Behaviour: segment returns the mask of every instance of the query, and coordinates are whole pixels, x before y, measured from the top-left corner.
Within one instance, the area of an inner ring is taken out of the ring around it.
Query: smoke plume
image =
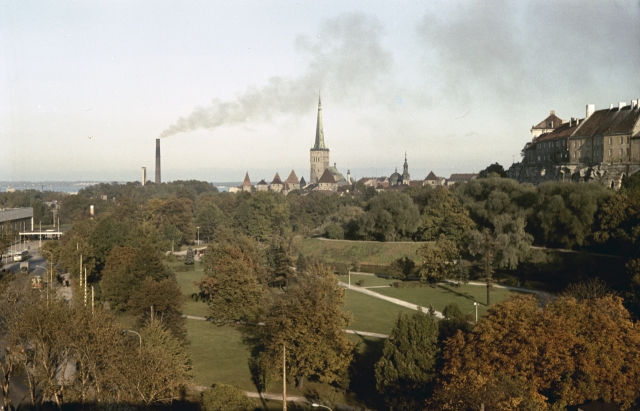
[[[269,121],[272,117],[285,114],[296,115],[303,115],[315,110],[318,90],[322,89],[322,94],[330,96],[333,102],[350,101],[360,101],[377,95],[387,82],[379,80],[389,75],[392,63],[391,54],[381,46],[383,28],[379,21],[374,17],[354,12],[329,20],[322,24],[316,37],[300,36],[295,41],[296,51],[309,55],[309,60],[305,73],[295,78],[272,77],[264,87],[252,87],[237,96],[236,100],[226,101],[214,99],[209,106],[195,108],[192,113],[185,117],[181,117],[173,124],[161,133],[159,137],[167,137],[179,133],[202,129],[215,129],[220,126],[237,124],[252,121],[262,122]]]

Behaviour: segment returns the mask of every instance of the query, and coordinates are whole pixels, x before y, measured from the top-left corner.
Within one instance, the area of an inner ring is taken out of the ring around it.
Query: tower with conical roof
[[[410,175],[408,171],[408,165],[406,151],[405,153],[405,159],[403,167],[402,182],[402,184],[407,185],[411,184],[410,183]]]
[[[329,150],[325,144],[322,117],[321,99],[319,95],[317,121],[315,143],[313,148],[310,151],[310,179],[309,183],[313,183],[317,184],[324,171],[329,168],[330,161],[329,160]]]

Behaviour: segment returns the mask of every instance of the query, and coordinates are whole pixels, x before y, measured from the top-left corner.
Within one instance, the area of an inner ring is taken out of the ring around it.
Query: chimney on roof
[[[610,104],[610,110],[612,110],[614,105],[612,104]]]
[[[626,102],[619,102],[618,109],[620,110],[626,106]]]
[[[555,110],[551,110],[550,113],[551,116],[555,115]]]
[[[588,104],[586,107],[586,115],[585,119],[590,117],[593,113],[595,110],[595,105],[593,104]]]

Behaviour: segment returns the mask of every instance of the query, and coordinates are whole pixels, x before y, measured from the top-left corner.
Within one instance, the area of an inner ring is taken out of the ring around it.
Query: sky
[[[321,93],[325,139],[332,164],[356,177],[390,175],[407,157],[411,179],[423,179],[432,169],[438,176],[478,171],[497,161],[506,167],[520,159],[520,151],[531,138],[530,128],[554,111],[561,118],[584,117],[587,103],[599,109],[640,97],[640,1],[401,1],[123,1],[0,1],[0,181],[82,180],[139,181],[141,167],[147,167],[147,179],[154,179],[155,139],[161,137],[162,180],[193,179],[217,182],[242,180],[247,170],[253,182],[270,181],[277,171],[285,179],[293,168],[299,177],[309,178],[309,150],[314,144],[318,97]]]

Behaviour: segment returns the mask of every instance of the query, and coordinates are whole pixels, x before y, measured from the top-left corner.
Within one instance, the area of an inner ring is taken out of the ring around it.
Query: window
[[[623,154],[623,150],[624,149],[620,148],[620,156],[624,155]]]
[[[590,140],[587,140],[586,144],[588,148],[590,145]]]
[[[538,161],[542,160],[541,159],[540,155],[539,157],[538,155]]]
[[[612,143],[612,137],[609,137],[609,145],[613,144]]]
[[[579,152],[579,156],[581,159],[581,156],[582,152]]]
[[[609,149],[609,153],[608,156],[611,157],[612,155],[612,149]]]
[[[574,150],[573,154],[573,157],[576,158],[576,152]]]
[[[576,141],[573,142],[573,146],[575,149],[576,145]]]
[[[626,149],[626,154],[628,157],[629,154],[629,150],[631,149],[627,148]]]
[[[622,137],[620,137],[620,144],[623,144],[624,140],[623,142],[624,138]]]

